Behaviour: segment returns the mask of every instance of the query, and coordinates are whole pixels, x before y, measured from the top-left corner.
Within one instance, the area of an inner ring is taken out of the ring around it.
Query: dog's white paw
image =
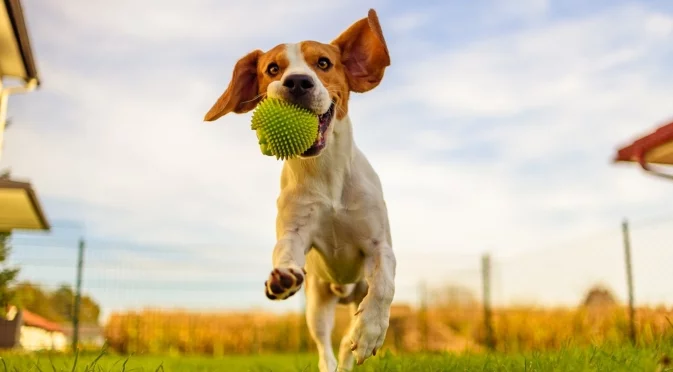
[[[374,304],[366,304],[364,300],[356,313],[355,322],[350,332],[351,347],[357,364],[360,365],[369,357],[375,355],[382,346],[384,342],[389,323],[389,308],[382,306],[370,306]]]
[[[281,268],[276,268],[271,273],[268,280],[265,283],[265,292],[268,299],[275,300],[283,300],[288,298],[295,294],[300,289],[303,282],[305,272],[303,269]]]

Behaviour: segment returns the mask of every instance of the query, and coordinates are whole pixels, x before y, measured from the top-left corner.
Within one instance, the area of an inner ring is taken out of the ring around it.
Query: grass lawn
[[[620,371],[673,372],[673,366],[661,361],[666,356],[673,356],[673,345],[667,344],[654,348],[635,348],[630,346],[590,348],[570,348],[550,353],[539,353],[508,355],[499,354],[467,355],[433,354],[419,354],[396,356],[389,354],[380,355],[369,360],[362,366],[355,368],[354,372],[395,371],[403,372],[478,371],[555,371],[582,372],[595,371],[616,372]],[[312,354],[292,354],[249,356],[203,357],[119,356],[110,354],[99,357],[93,354],[80,356],[76,364],[73,356],[40,354],[0,353],[0,372],[8,371],[31,372],[77,371],[88,372],[108,371],[143,372],[147,371],[224,372],[271,372],[317,371],[317,356]]]

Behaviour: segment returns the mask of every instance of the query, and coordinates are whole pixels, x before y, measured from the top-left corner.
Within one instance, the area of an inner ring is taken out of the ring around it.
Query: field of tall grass
[[[587,372],[632,372],[636,371],[663,372],[672,370],[670,355],[673,345],[669,343],[655,346],[637,347],[629,345],[576,348],[570,347],[543,353],[535,352],[506,354],[498,353],[420,353],[401,355],[384,352],[368,360],[361,366],[355,367],[354,372],[437,372],[441,371],[526,372],[576,371]],[[15,371],[91,372],[95,371],[120,372],[317,372],[317,355],[313,353],[292,353],[278,354],[211,356],[149,356],[143,355],[121,356],[109,353],[105,355],[89,354],[76,357],[66,354],[53,355],[0,353],[0,370]]]
[[[136,312],[114,313],[105,327],[105,335],[111,348],[119,353],[140,353],[174,355],[195,354],[212,355],[274,353],[315,351],[307,331],[303,315],[298,313],[274,314],[249,312],[233,313],[202,313],[148,309]],[[616,306],[550,309],[522,308],[493,309],[493,331],[497,350],[503,352],[529,352],[557,350],[565,346],[592,346],[610,344],[616,345],[629,343],[628,314],[624,308]],[[423,310],[398,305],[392,309],[390,327],[384,348],[396,353],[427,351],[483,351],[486,336],[483,313],[479,307],[435,307]],[[673,308],[639,308],[636,312],[636,326],[639,346],[653,345],[673,339]],[[338,308],[333,341],[337,346],[348,321],[347,308]]]

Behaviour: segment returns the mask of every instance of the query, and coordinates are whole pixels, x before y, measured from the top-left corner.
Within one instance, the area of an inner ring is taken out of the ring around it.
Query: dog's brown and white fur
[[[273,300],[283,300],[295,294],[305,282],[308,326],[319,352],[319,368],[321,372],[352,370],[354,358],[359,365],[381,348],[388,328],[390,309],[394,294],[394,282],[396,267],[386,206],[379,178],[363,154],[354,143],[352,125],[348,115],[349,92],[366,92],[378,86],[391,61],[376,13],[372,8],[366,17],[356,22],[329,44],[312,41],[279,45],[265,52],[256,49],[236,62],[230,85],[205,116],[205,121],[213,121],[229,113],[246,113],[265,97],[276,97],[297,103],[313,111],[320,118],[320,128],[314,145],[299,157],[285,161],[281,177],[281,192],[277,201],[276,242],[272,257],[273,269],[265,284],[266,296]],[[349,331],[342,339],[337,360],[332,350],[331,335],[333,329],[335,308],[338,303],[350,305],[353,311]]]

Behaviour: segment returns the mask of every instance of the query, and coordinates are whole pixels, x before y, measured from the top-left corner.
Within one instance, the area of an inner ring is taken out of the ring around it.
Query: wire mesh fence
[[[632,222],[628,228],[632,259],[634,313],[629,312],[624,237],[620,224],[592,235],[573,239],[552,236],[533,250],[508,255],[484,254],[464,255],[441,263],[431,254],[414,256],[413,267],[423,267],[422,271],[405,270],[405,261],[399,262],[395,305],[392,310],[386,345],[390,350],[404,352],[439,350],[452,351],[497,349],[503,351],[540,350],[556,348],[569,343],[584,345],[603,342],[625,342],[652,343],[673,335],[673,230],[673,217]],[[271,268],[270,254],[236,246],[241,255],[228,254],[226,245],[189,245],[156,246],[81,237],[82,232],[57,228],[50,234],[14,234],[8,265],[20,267],[19,283],[15,284],[17,303],[43,317],[62,323],[70,340],[78,334],[78,347],[100,348],[104,341],[115,350],[124,353],[187,353],[217,355],[230,353],[291,352],[315,350],[304,321],[304,291],[286,301],[269,303],[261,287]],[[338,308],[333,341],[337,346],[349,321],[348,307]],[[79,317],[75,308],[79,244],[84,244]]]

